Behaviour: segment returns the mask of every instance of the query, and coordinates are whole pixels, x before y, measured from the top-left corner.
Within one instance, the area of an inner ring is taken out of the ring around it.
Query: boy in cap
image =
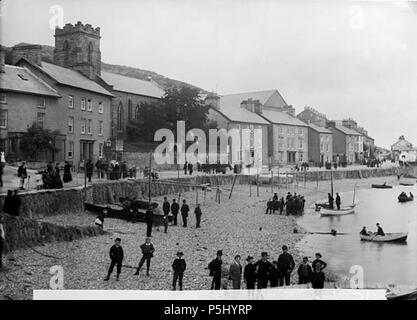
[[[221,284],[221,274],[222,268],[221,270],[222,264],[222,254],[223,256],[222,250],[218,250],[216,254],[216,258],[209,263],[208,267],[210,272],[210,276],[214,277],[213,278],[211,288],[211,290],[220,290]]]
[[[173,215],[173,225],[177,225],[177,218],[179,210],[179,205],[176,201],[176,199],[173,199],[172,202],[173,202],[171,206],[171,211]]]
[[[177,251],[177,257],[174,261],[172,265],[173,271],[174,271],[173,280],[173,289],[175,292],[176,288],[176,284],[178,280],[179,288],[181,290],[182,290],[183,282],[183,275],[186,268],[186,263],[184,259],[182,258],[183,256],[183,252],[179,251],[178,253]]]
[[[247,265],[245,266],[244,273],[244,279],[246,283],[246,288],[249,289],[255,289],[256,275],[256,268],[254,264],[254,259],[252,256],[248,256],[246,260],[247,261]]]
[[[196,217],[196,228],[200,228],[201,217],[202,213],[200,206],[200,204],[197,204],[197,205],[194,212]]]
[[[311,280],[312,269],[310,265],[308,263],[308,257],[303,257],[303,261],[302,264],[300,264],[297,271],[299,279],[298,284],[306,284],[310,282]]]
[[[110,252],[110,256],[111,262],[110,266],[108,270],[108,274],[106,278],[103,280],[108,281],[110,277],[110,276],[113,271],[115,264],[117,267],[117,273],[116,280],[119,281],[119,276],[121,272],[122,264],[123,259],[124,255],[122,247],[120,245],[121,241],[120,237],[115,239],[115,244],[111,247]]]
[[[146,271],[146,275],[149,276],[149,272],[151,261],[151,259],[153,256],[155,249],[152,243],[151,242],[151,238],[147,237],[144,244],[143,243],[140,247],[143,255],[139,263],[137,270],[134,275],[139,275],[139,272],[145,261],[146,261],[146,266],[147,270]]]

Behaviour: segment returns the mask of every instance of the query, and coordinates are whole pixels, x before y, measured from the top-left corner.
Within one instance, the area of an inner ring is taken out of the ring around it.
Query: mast
[[[333,183],[333,171],[331,167],[331,196],[333,197],[334,190]]]
[[[149,161],[149,170],[148,187],[148,192],[149,200],[149,204],[151,204],[151,180],[152,176],[151,178],[152,172],[152,152],[150,152]]]

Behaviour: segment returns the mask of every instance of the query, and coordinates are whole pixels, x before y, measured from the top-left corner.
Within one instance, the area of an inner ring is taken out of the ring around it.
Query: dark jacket
[[[22,167],[24,166],[22,165],[18,167],[18,169],[17,173],[19,178],[27,178],[27,171],[26,167]]]
[[[315,259],[312,263],[312,269],[315,270],[316,270],[315,268],[317,264],[321,264],[321,266],[320,270],[322,270],[327,267],[327,263],[326,263],[320,259]]]
[[[124,253],[122,247],[120,246],[113,245],[110,250],[110,259],[114,261],[122,261],[124,256]]]
[[[309,264],[303,265],[305,264],[300,264],[297,271],[297,274],[302,277],[308,278],[310,279],[312,272],[312,268]]]
[[[311,276],[311,278],[312,288],[319,289],[320,289],[324,287],[325,275],[322,271],[318,272],[313,272]]]
[[[142,254],[145,255],[152,257],[153,257],[153,254],[155,250],[153,244],[151,243],[148,245],[145,243],[140,246],[140,247],[142,251]]]
[[[247,264],[244,269],[244,273],[243,275],[245,280],[254,281],[256,280],[256,268],[255,264]]]
[[[196,207],[194,212],[196,216],[201,216],[202,214],[201,208],[200,207]]]
[[[216,258],[210,262],[208,266],[210,272],[210,276],[221,276],[221,271],[222,261]]]
[[[259,278],[269,278],[272,271],[273,267],[272,263],[270,261],[266,260],[265,261],[261,259],[255,263],[255,265],[257,269],[257,273]]]
[[[189,206],[187,204],[183,204],[181,207],[181,214],[185,216],[188,216],[188,212],[190,211]]]
[[[281,273],[280,270],[273,265],[271,271],[270,275],[270,279],[271,287],[275,287],[278,286],[280,275],[281,277]]]
[[[178,214],[179,210],[179,205],[176,201],[175,203],[172,203],[171,207],[171,211],[174,215]]]
[[[294,269],[295,265],[295,263],[291,254],[287,253],[283,253],[279,255],[278,262],[278,269],[283,273],[290,271],[290,272]]]
[[[170,206],[171,207],[169,202],[168,201],[164,202],[166,201],[163,202],[163,206],[162,208],[164,213],[168,214],[170,210]]]
[[[184,272],[186,269],[186,263],[184,259],[182,259],[176,258],[173,263],[172,266],[174,272]]]
[[[148,209],[145,214],[145,222],[148,224],[152,224],[153,222],[153,217],[154,215],[152,210]]]

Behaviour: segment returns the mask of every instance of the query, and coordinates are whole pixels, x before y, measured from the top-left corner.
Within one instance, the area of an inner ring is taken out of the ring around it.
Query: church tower
[[[89,24],[84,25],[80,22],[74,25],[68,23],[62,28],[57,27],[55,30],[55,37],[54,62],[60,66],[76,70],[93,80],[101,73],[100,31],[100,27],[94,28]]]

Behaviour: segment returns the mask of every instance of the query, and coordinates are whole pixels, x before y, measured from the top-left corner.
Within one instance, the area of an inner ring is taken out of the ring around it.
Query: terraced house
[[[361,138],[361,134],[356,131],[343,126],[339,124],[335,121],[329,121],[328,124],[329,125],[328,129],[332,131],[333,137],[333,161],[337,162],[339,165],[344,163],[349,164],[356,163],[360,161],[360,154],[363,153],[363,141]]]

